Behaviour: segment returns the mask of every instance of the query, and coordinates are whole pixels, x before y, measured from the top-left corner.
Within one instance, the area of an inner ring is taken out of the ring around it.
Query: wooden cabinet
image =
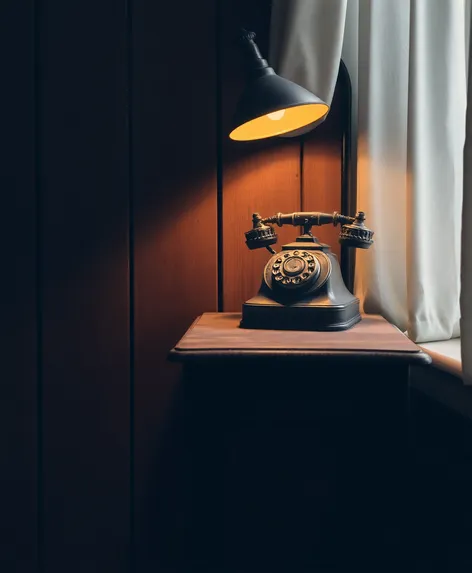
[[[239,329],[239,313],[207,313],[198,318],[171,352],[170,359],[182,363],[184,383],[185,461],[185,500],[182,517],[182,569],[189,571],[262,572],[287,571],[403,571],[411,540],[408,524],[408,381],[410,364],[428,363],[430,358],[393,326],[379,316],[367,316],[351,330],[340,332],[306,332]]]

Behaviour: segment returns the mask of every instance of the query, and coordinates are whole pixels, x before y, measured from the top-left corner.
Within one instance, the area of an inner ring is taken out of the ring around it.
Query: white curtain
[[[368,252],[357,251],[356,274],[356,293],[363,302],[365,312],[382,314],[418,342],[448,339],[459,336],[460,253],[466,99],[466,6],[469,0],[290,0],[274,0],[271,41],[272,64],[280,74],[301,84],[322,97],[332,98],[341,52],[350,72],[354,95],[354,149],[357,153],[357,175],[358,207],[367,213],[369,227],[375,230],[374,245]]]
[[[296,1],[276,0],[273,4],[271,18],[271,40],[269,62],[281,75],[310,89],[324,101],[331,102],[336,82],[343,43],[344,27],[347,5],[347,0],[334,0]]]

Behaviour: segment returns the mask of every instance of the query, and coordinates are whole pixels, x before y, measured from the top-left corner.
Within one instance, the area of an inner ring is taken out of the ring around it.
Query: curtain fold
[[[460,253],[463,182],[463,152],[465,136],[465,118],[467,98],[465,47],[465,3],[460,0],[412,0],[410,20],[410,53],[408,107],[406,111],[408,115],[407,212],[408,253],[407,268],[408,331],[413,339],[419,341],[442,340],[460,336]]]
[[[288,79],[305,87],[329,104],[331,103],[337,78],[342,49],[347,0],[275,0],[272,5],[271,24],[271,41],[269,53],[270,61],[276,72]]]
[[[375,230],[375,243],[368,252],[357,251],[356,276],[356,293],[363,303],[365,312],[380,313],[419,342],[441,340],[459,336],[459,320],[461,215],[463,184],[463,148],[465,135],[466,87],[466,0],[351,0],[347,11],[347,3],[327,0],[275,0],[273,4],[272,50],[282,74],[331,100],[338,70],[345,28],[347,42],[344,46],[345,59],[353,81],[356,125],[352,127],[356,138],[358,207],[367,213],[368,225]]]

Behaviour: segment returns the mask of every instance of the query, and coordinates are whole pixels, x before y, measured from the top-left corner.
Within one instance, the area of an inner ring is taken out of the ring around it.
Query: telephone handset
[[[251,250],[265,247],[272,255],[264,269],[262,283],[258,294],[243,304],[241,327],[249,328],[293,330],[343,330],[349,328],[361,320],[359,309],[359,300],[351,294],[344,284],[337,258],[330,250],[329,245],[320,243],[312,233],[310,228],[331,223],[335,226],[341,225],[339,241],[344,246],[367,249],[373,242],[373,231],[364,226],[365,214],[359,211],[354,218],[335,212],[331,214],[316,212],[296,212],[288,214],[279,213],[271,217],[263,218],[257,213],[253,213],[253,228],[245,233],[247,246]],[[272,224],[302,226],[303,234],[297,238],[295,242],[282,246],[282,251],[277,254],[271,246],[277,242],[277,236]]]

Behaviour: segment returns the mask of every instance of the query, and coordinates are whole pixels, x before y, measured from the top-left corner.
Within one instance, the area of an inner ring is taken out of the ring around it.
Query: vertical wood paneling
[[[340,74],[336,87],[330,112],[326,121],[313,131],[306,135],[303,146],[303,195],[302,200],[303,210],[328,212],[341,211],[342,197],[342,158],[345,132],[347,128],[346,124],[349,108],[348,94],[346,89],[344,76]],[[313,229],[313,233],[322,241],[331,245],[333,252],[339,256],[341,251],[338,239],[340,228],[328,225]]]
[[[135,247],[134,283],[135,301],[135,379],[134,383],[135,509],[136,570],[148,572],[171,568],[182,557],[178,542],[184,524],[180,512],[181,494],[177,481],[183,477],[177,466],[180,459],[178,435],[172,429],[178,425],[178,368],[167,363],[167,353],[198,314],[217,309],[216,96],[216,1],[167,2],[164,10],[158,2],[134,0],[132,18],[133,42],[132,76],[133,124],[133,168]]]
[[[0,438],[0,471],[2,486],[0,490],[0,570],[21,573],[37,572],[37,449],[36,416],[37,408],[36,375],[37,357],[36,334],[36,226],[34,116],[34,1],[3,0],[0,4],[0,67],[2,71],[2,87],[0,91],[0,179],[2,214],[0,233],[2,248],[2,271],[0,283],[1,317],[0,323],[1,363]]]
[[[257,293],[268,251],[249,252],[244,243],[244,232],[250,228],[253,210],[266,216],[281,211],[341,209],[341,157],[346,117],[346,85],[338,85],[330,118],[304,140],[303,172],[300,171],[300,141],[284,139],[254,143],[234,143],[228,139],[231,117],[243,83],[242,59],[233,41],[241,26],[256,30],[262,54],[267,55],[270,1],[207,0],[166,3],[126,0],[100,2],[47,0],[3,1],[0,8],[0,59],[4,83],[0,92],[2,163],[0,171],[4,216],[1,228],[4,247],[0,293],[2,302],[3,393],[1,423],[2,472],[0,570],[24,573],[41,573],[174,571],[185,561],[180,541],[186,529],[185,471],[182,467],[179,368],[166,362],[167,353],[197,315],[217,309],[218,271],[224,310],[240,310],[242,302]],[[318,235],[336,248],[338,231],[325,226]],[[297,228],[279,229],[279,245],[296,237]],[[217,242],[222,247],[218,266]]]
[[[44,569],[45,573],[127,571],[130,521],[129,505],[129,388],[128,165],[126,43],[127,22],[124,1],[41,0],[39,13],[40,87],[39,99],[41,162],[42,239],[43,392],[43,507]]]
[[[258,292],[264,266],[270,255],[265,249],[251,252],[246,248],[244,233],[252,227],[252,213],[258,211],[265,217],[278,212],[289,212],[300,210],[300,142],[288,139],[269,140],[260,142],[234,142],[228,139],[233,113],[244,83],[242,59],[235,41],[242,26],[257,32],[256,40],[264,57],[268,52],[268,32],[270,20],[270,1],[258,2],[229,0],[222,4],[221,42],[222,136],[223,177],[222,209],[223,213],[223,299],[225,311],[239,311],[243,302]],[[289,227],[278,229],[279,245],[294,239],[297,233],[296,229]]]

